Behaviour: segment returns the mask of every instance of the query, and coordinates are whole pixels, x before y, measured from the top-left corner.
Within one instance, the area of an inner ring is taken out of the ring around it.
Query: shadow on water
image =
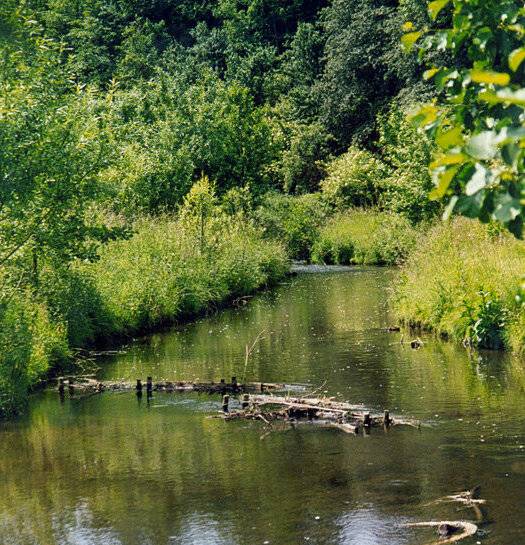
[[[3,545],[105,544],[271,544],[417,545],[434,540],[431,531],[399,528],[406,521],[472,518],[472,512],[450,504],[426,505],[437,498],[481,483],[491,522],[471,543],[514,545],[524,542],[525,501],[525,380],[522,362],[500,354],[469,354],[460,348],[428,338],[417,352],[401,342],[401,333],[389,333],[388,291],[396,271],[354,268],[351,272],[302,274],[271,292],[258,295],[250,304],[137,342],[126,353],[104,362],[104,378],[209,379],[243,375],[245,346],[264,330],[265,334],[250,359],[246,379],[309,383],[332,395],[381,410],[385,408],[430,422],[433,426],[421,429],[393,429],[356,437],[310,426],[268,432],[261,423],[227,422],[207,416],[220,408],[220,398],[195,394],[138,398],[133,394],[105,394],[80,401],[66,398],[62,405],[53,391],[36,395],[26,418],[0,426],[0,533]]]

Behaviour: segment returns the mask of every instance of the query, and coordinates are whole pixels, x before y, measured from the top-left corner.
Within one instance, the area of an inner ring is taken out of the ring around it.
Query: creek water
[[[479,484],[487,506],[478,534],[463,544],[516,545],[525,544],[525,375],[523,363],[506,355],[493,353],[471,354],[459,346],[425,337],[421,350],[412,350],[399,333],[385,331],[393,322],[388,306],[389,288],[397,272],[389,270],[359,268],[334,272],[302,273],[269,292],[257,295],[248,304],[132,343],[123,353],[100,361],[102,378],[209,379],[236,377],[269,382],[306,383],[328,394],[380,411],[385,410],[423,420],[422,430],[406,427],[372,430],[371,435],[351,435],[310,425],[279,427],[269,433],[263,422],[229,421],[208,417],[220,409],[220,397],[192,394],[155,394],[150,401],[137,399],[134,393],[107,393],[61,404],[55,391],[33,395],[28,413],[20,419],[0,424],[0,542],[4,545],[253,545],[264,544],[419,545],[436,540],[435,530],[401,527],[408,522],[439,520],[476,520],[471,508],[434,500]],[[265,332],[244,369],[244,348],[261,332]]]

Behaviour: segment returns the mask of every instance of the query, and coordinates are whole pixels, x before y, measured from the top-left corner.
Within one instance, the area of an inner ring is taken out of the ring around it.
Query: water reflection
[[[411,350],[399,334],[385,331],[392,320],[388,313],[387,291],[395,272],[375,269],[325,275],[302,275],[271,293],[260,295],[247,307],[226,312],[135,344],[123,355],[104,363],[104,376],[117,378],[214,379],[243,375],[245,346],[263,330],[267,331],[250,359],[247,378],[267,381],[308,382],[331,394],[381,410],[386,408],[431,422],[431,428],[375,430],[367,437],[356,437],[308,426],[291,429],[285,426],[268,433],[261,424],[210,419],[208,415],[220,408],[220,398],[200,395],[161,395],[109,394],[61,403],[52,391],[34,398],[30,414],[17,422],[0,425],[0,534],[5,545],[103,544],[146,545],[199,543],[220,544],[419,544],[433,534],[398,527],[408,520],[473,518],[472,511],[458,511],[455,505],[426,505],[434,499],[481,483],[492,522],[478,539],[484,544],[515,545],[523,541],[525,473],[525,381],[522,363],[509,357],[487,353],[480,356],[428,338],[421,350]]]

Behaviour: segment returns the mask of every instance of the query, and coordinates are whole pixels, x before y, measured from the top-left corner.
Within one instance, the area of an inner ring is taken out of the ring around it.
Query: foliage
[[[393,104],[387,113],[380,115],[378,119],[379,134],[378,145],[380,158],[389,168],[388,173],[382,185],[383,192],[379,200],[382,208],[405,216],[413,223],[418,223],[424,220],[428,220],[435,216],[439,209],[439,204],[429,199],[428,194],[432,187],[432,182],[427,166],[431,159],[432,145],[429,139],[418,131],[408,120],[405,110],[397,104]]]
[[[369,210],[352,209],[335,215],[321,230],[312,250],[312,261],[316,263],[337,264],[365,264],[388,265],[398,264],[405,259],[415,246],[416,233],[407,220],[400,216]]]
[[[225,216],[209,219],[206,251],[201,253],[199,235],[183,221],[172,218],[141,219],[135,227],[136,233],[130,240],[113,242],[106,246],[98,262],[87,267],[103,300],[115,321],[115,334],[135,332],[194,315],[229,298],[248,294],[262,286],[274,282],[283,276],[287,268],[285,254],[279,244],[262,241],[257,230],[249,224],[241,223]]]
[[[319,229],[328,214],[328,209],[319,194],[307,194],[295,197],[273,193],[264,196],[255,213],[256,223],[262,228],[266,238],[283,242],[290,258],[309,260],[311,248],[318,235]]]
[[[22,409],[26,400],[28,388],[44,376],[53,362],[65,359],[69,352],[63,328],[52,322],[44,305],[36,302],[30,293],[8,290],[4,290],[0,305],[0,417],[11,416]]]
[[[420,238],[417,250],[410,256],[403,269],[401,279],[396,289],[396,305],[399,315],[405,322],[433,330],[440,334],[481,347],[498,348],[511,346],[517,350],[523,349],[523,310],[516,288],[522,278],[525,262],[525,245],[507,234],[492,230],[481,224],[471,220],[457,218],[451,223],[437,225],[426,235]]]
[[[378,204],[388,170],[385,164],[371,153],[351,146],[348,151],[335,159],[326,166],[327,176],[321,183],[321,187],[324,198],[332,205],[338,208],[353,206],[360,207],[373,206]]]
[[[525,166],[523,111],[525,103],[525,75],[523,38],[525,31],[525,10],[522,3],[515,0],[488,0],[481,2],[473,0],[442,0],[428,3],[428,8],[434,20],[451,14],[445,27],[427,33],[407,22],[404,41],[407,46],[416,43],[422,52],[449,50],[452,58],[450,64],[432,64],[425,74],[425,78],[434,80],[442,96],[441,103],[425,105],[414,118],[434,138],[439,148],[431,165],[436,186],[432,196],[436,198],[448,197],[446,216],[453,212],[480,219],[485,222],[494,219],[505,225],[518,237],[522,234],[525,187],[523,181]]]

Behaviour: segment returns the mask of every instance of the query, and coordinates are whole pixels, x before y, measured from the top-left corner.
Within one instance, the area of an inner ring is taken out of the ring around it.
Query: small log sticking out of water
[[[245,419],[262,420],[268,423],[278,420],[285,420],[290,422],[307,421],[313,421],[320,426],[336,428],[347,433],[357,433],[361,427],[369,430],[371,427],[380,426],[388,427],[397,424],[417,425],[411,421],[395,419],[391,417],[389,411],[385,411],[383,415],[373,415],[369,412],[364,410],[362,406],[336,401],[332,398],[322,398],[306,397],[302,398],[266,395],[243,395],[242,410],[230,412],[222,417],[228,420],[235,419]]]
[[[430,545],[443,545],[457,542],[471,536],[475,535],[478,530],[478,526],[472,522],[466,521],[430,521],[428,522],[409,523],[402,525],[405,527],[436,527],[440,536],[440,540],[432,542]]]

